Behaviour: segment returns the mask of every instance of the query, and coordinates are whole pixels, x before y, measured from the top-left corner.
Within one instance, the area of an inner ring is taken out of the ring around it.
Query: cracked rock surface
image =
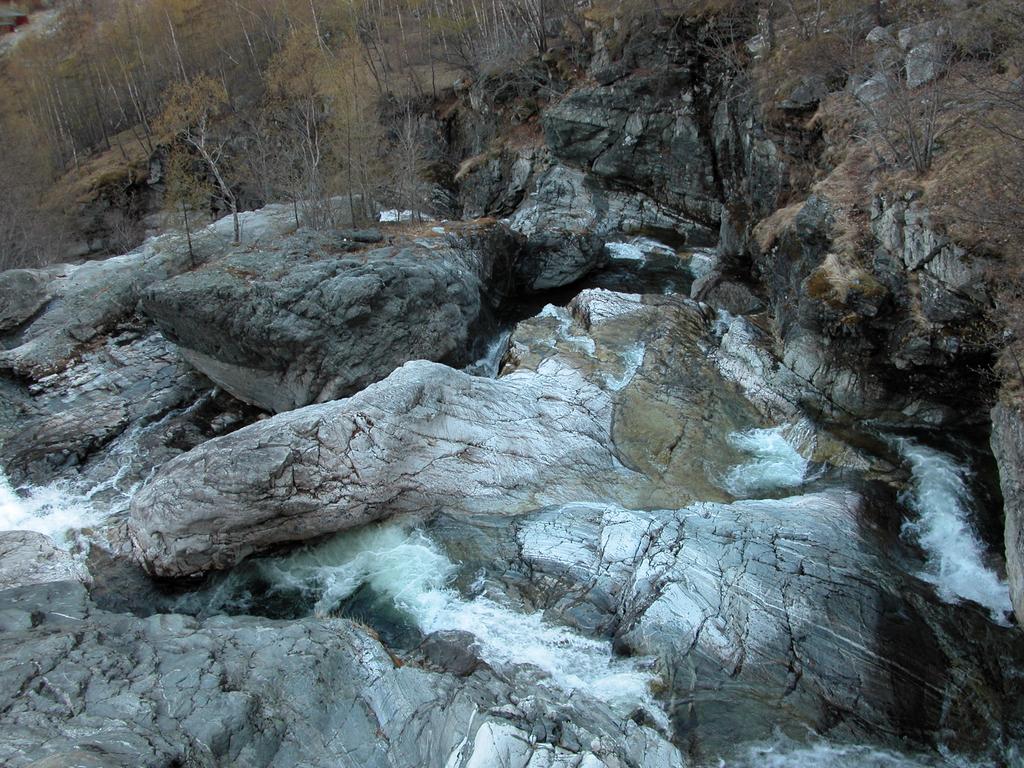
[[[73,581],[87,583],[91,580],[88,571],[67,552],[55,546],[48,537],[36,532],[15,530],[0,532],[0,590],[50,582]]]
[[[807,729],[824,729],[834,738],[899,742],[899,738],[923,739],[937,731],[955,732],[961,747],[984,750],[1008,736],[1019,716],[1014,698],[992,697],[988,687],[1011,691],[1022,654],[1012,634],[993,634],[986,616],[972,607],[952,611],[938,602],[927,587],[892,564],[867,513],[865,498],[850,490],[834,490],[775,500],[744,500],[729,504],[700,502],[678,510],[633,511],[613,504],[579,503],[559,506],[517,519],[510,528],[487,518],[440,518],[431,529],[456,559],[485,571],[487,592],[510,594],[585,632],[613,636],[619,650],[659,658],[678,741],[690,744],[692,755],[726,754],[738,743],[769,739],[779,730],[797,736]],[[1001,649],[993,656],[980,653],[987,642]]]
[[[402,513],[424,514],[445,508],[510,514],[573,498],[599,497],[616,478],[628,479],[634,474],[620,466],[606,439],[611,424],[611,404],[606,394],[568,367],[550,363],[537,372],[518,372],[497,381],[474,377],[441,365],[421,361],[406,364],[387,379],[350,398],[279,415],[202,446],[168,463],[132,501],[130,527],[140,558],[152,572],[163,575],[183,575],[228,567],[247,555],[279,543],[301,541]]]
[[[62,582],[0,592],[0,613],[9,627],[0,637],[0,763],[13,768],[66,765],[106,768],[239,765],[266,768],[360,766],[472,768],[499,765],[520,768],[623,768],[642,764],[656,768],[682,768],[680,754],[655,730],[613,717],[600,703],[590,700],[563,703],[539,686],[502,678],[483,667],[463,678],[437,669],[425,658],[396,659],[368,631],[343,619],[313,619],[292,622],[220,617],[201,622],[182,615],[156,615],[146,620],[96,609],[79,584]]]

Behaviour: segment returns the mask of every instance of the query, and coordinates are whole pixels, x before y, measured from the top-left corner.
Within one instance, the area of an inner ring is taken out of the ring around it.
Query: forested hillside
[[[117,252],[140,241],[148,216],[161,209],[196,208],[201,216],[273,200],[302,201],[310,224],[323,225],[333,216],[321,201],[350,195],[356,216],[370,215],[374,198],[407,208],[437,206],[436,188],[455,189],[457,164],[470,158],[453,156],[431,132],[456,95],[478,80],[493,82],[485,95],[508,112],[504,132],[531,122],[543,104],[559,98],[590,64],[593,27],[623,39],[645,23],[676,24],[715,18],[715,36],[704,41],[706,57],[744,73],[750,88],[758,89],[768,129],[799,136],[809,150],[802,187],[844,164],[847,172],[838,180],[851,194],[880,173],[902,174],[957,210],[954,223],[996,246],[1019,234],[1015,186],[1021,177],[1020,86],[1021,11],[1011,2],[964,3],[911,0],[782,1],[571,2],[567,0],[331,0],[235,0],[225,3],[202,0],[85,0],[59,4],[59,23],[11,48],[0,60],[5,90],[0,116],[7,152],[3,167],[3,262],[8,265],[66,258],[68,249],[81,254]],[[903,71],[898,40],[866,37],[881,23],[904,27],[918,22],[934,27],[937,34],[916,49],[914,66]],[[185,129],[202,123],[206,157]],[[898,76],[881,81],[874,65],[881,59]]]

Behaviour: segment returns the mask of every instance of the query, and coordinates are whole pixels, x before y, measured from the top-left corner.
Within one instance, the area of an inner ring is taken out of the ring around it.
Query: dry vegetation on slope
[[[610,41],[653,24],[688,24],[713,16],[720,36],[709,35],[705,54],[729,65],[757,93],[767,126],[788,149],[796,181],[791,202],[816,189],[838,203],[836,244],[845,261],[855,262],[862,249],[871,195],[877,185],[919,188],[958,239],[1011,256],[1021,248],[1019,189],[1024,188],[1024,138],[1019,131],[1024,95],[1020,78],[1024,14],[1012,0],[966,3],[947,0],[764,0],[742,3],[723,0],[572,1],[568,0],[237,0],[222,4],[205,0],[65,2],[57,31],[25,40],[0,61],[10,96],[0,106],[0,121],[9,149],[0,173],[0,259],[6,266],[68,258],[67,241],[82,240],[88,214],[102,219],[108,240],[81,253],[124,249],[141,237],[147,199],[157,196],[179,226],[182,213],[207,216],[273,199],[303,201],[306,224],[330,227],[342,206],[356,220],[368,214],[368,201],[381,196],[407,208],[430,207],[431,182],[453,183],[463,157],[445,165],[427,151],[422,116],[452,103],[452,80],[492,80],[513,103],[514,130],[526,130],[537,110],[585,74],[592,28],[601,26]],[[189,138],[202,121],[204,150]],[[154,179],[149,159],[162,162]]]

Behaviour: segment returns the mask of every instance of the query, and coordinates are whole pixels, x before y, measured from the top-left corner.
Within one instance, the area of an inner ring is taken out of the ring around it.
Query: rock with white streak
[[[52,582],[71,581],[86,583],[90,581],[88,571],[67,552],[55,546],[52,540],[40,533],[19,530],[0,532],[0,591],[22,586]]]
[[[925,741],[944,731],[960,733],[963,747],[983,751],[999,741],[1005,719],[1015,708],[1015,666],[1024,654],[1011,631],[994,630],[986,614],[972,605],[953,609],[935,596],[931,588],[896,566],[871,523],[871,504],[854,491],[837,489],[781,499],[695,504],[676,510],[632,510],[610,503],[575,503],[543,510],[499,529],[483,519],[441,518],[431,530],[469,568],[486,568],[486,594],[524,597],[550,617],[597,636],[612,636],[619,652],[659,659],[659,668],[668,670],[669,713],[702,755],[728,758],[737,743],[772,739],[778,731],[802,733],[828,727],[830,736],[897,746],[901,739]],[[992,666],[981,649],[995,643],[1003,660]]]
[[[132,502],[130,527],[140,558],[151,572],[169,577],[229,567],[246,556],[278,544],[306,540],[402,513],[428,514],[441,508],[506,515],[573,498],[601,497],[619,479],[625,483],[634,475],[619,464],[608,438],[612,414],[610,397],[571,368],[550,362],[535,373],[516,373],[497,381],[475,377],[440,365],[421,361],[406,364],[387,379],[349,398],[284,414],[207,443],[168,463]]]
[[[480,379],[434,363],[413,362],[351,398],[285,413],[205,444],[168,463],[132,501],[130,526],[140,559],[153,573],[174,577],[230,567],[245,557],[280,544],[299,542],[401,514],[429,516],[435,513],[511,515],[565,501],[596,499],[646,507],[731,498],[721,479],[742,458],[727,436],[760,425],[760,414],[735,385],[725,379],[707,351],[712,325],[703,307],[683,297],[637,296],[598,290],[584,292],[566,309],[550,307],[517,329],[504,376],[497,380]]]

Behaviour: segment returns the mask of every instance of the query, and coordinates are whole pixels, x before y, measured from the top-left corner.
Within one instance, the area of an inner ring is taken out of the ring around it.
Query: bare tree
[[[906,57],[894,40],[876,59],[874,76],[858,91],[857,102],[864,115],[869,137],[877,141],[882,155],[895,167],[908,168],[919,174],[927,172],[931,166],[942,139],[965,121],[976,105],[951,79],[944,76],[952,61],[954,49],[944,41],[942,29],[938,29],[932,42],[927,48],[934,74],[922,84],[911,77]]]
[[[222,83],[205,75],[193,79],[190,83],[176,83],[170,89],[164,110],[157,123],[166,132],[179,135],[200,157],[214,180],[219,198],[231,211],[233,221],[234,243],[239,244],[241,236],[237,196],[226,178],[226,151],[229,135],[219,133],[214,125],[228,105],[228,97]]]
[[[420,221],[428,202],[429,186],[423,178],[426,167],[426,159],[421,139],[424,128],[423,118],[407,107],[399,125],[392,157],[392,166],[391,173],[393,194],[399,206],[412,212],[413,220]]]

